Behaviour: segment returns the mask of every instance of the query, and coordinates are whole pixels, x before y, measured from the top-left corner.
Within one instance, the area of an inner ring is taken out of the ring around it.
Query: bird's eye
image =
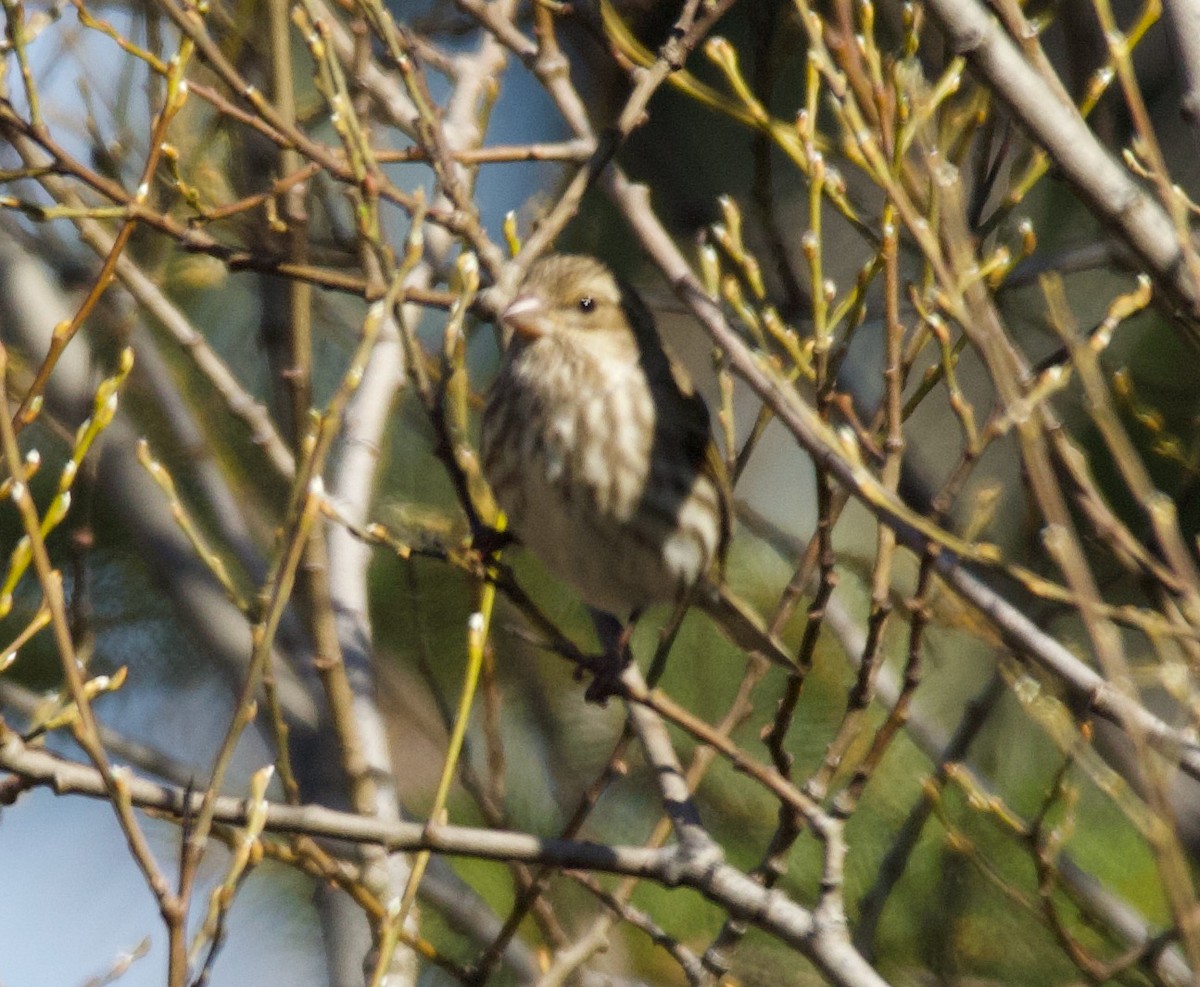
[[[585,295],[580,298],[577,303],[578,309],[584,313],[589,313],[594,310],[596,303],[593,297]]]

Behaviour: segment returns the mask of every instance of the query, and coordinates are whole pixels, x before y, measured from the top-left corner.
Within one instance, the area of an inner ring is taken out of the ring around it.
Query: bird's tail
[[[693,600],[717,625],[730,642],[747,653],[759,656],[775,664],[793,671],[798,667],[795,658],[785,644],[770,632],[762,618],[748,603],[736,595],[726,585],[718,585],[706,580],[700,583],[694,590]]]

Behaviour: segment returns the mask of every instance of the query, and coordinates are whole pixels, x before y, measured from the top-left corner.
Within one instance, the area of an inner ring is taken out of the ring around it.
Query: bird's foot
[[[576,670],[576,681],[581,680],[585,674],[591,674],[592,680],[587,687],[584,696],[586,701],[605,707],[610,697],[622,695],[623,691],[621,676],[629,660],[628,652],[621,654],[604,653],[587,659],[579,664]]]
[[[479,524],[473,532],[471,546],[485,561],[515,541],[515,536],[512,532],[495,528],[487,525]]]
[[[636,615],[627,621],[622,621],[612,614],[589,607],[599,640],[604,650],[602,654],[580,666],[582,671],[591,671],[593,678],[585,693],[585,700],[604,706],[611,696],[624,694],[624,687],[620,680],[625,669],[633,660],[630,646]]]

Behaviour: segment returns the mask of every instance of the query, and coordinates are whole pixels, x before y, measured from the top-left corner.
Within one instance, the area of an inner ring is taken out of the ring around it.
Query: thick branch
[[[768,890],[729,864],[698,860],[674,847],[654,849],[539,837],[516,832],[379,820],[320,807],[273,804],[267,808],[264,831],[281,834],[302,834],[323,839],[379,845],[390,851],[430,850],[442,853],[507,862],[516,861],[635,876],[671,887],[690,887],[729,912],[802,951],[833,984],[860,987],[885,983],[850,943],[843,923],[826,924],[777,890]],[[10,731],[0,741],[0,768],[15,774],[31,785],[51,787],[56,793],[108,798],[108,791],[96,768],[65,760],[40,749],[28,748]],[[127,783],[132,805],[182,818],[193,818],[201,806],[203,794],[131,776]],[[248,805],[244,799],[221,795],[212,802],[213,821],[235,826],[246,825]]]
[[[1163,207],[1137,183],[1096,137],[1075,108],[1049,95],[1044,79],[1025,59],[994,17],[976,0],[929,0],[926,7],[946,34],[953,49],[966,58],[990,89],[1011,109],[1020,124],[1049,154],[1064,176],[1114,236],[1129,245],[1170,303],[1183,336],[1194,346],[1200,347],[1200,288],[1191,275],[1175,227]]]

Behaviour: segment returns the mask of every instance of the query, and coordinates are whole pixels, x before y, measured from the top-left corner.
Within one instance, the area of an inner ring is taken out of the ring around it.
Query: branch
[[[646,188],[634,185],[613,165],[603,177],[609,194],[680,297],[728,357],[731,368],[743,378],[813,458],[818,468],[825,470],[850,489],[879,520],[895,529],[901,542],[918,553],[940,546],[937,562],[939,573],[961,596],[994,625],[1019,658],[1028,660],[1053,676],[1069,692],[1076,715],[1095,714],[1123,729],[1131,727],[1142,733],[1154,749],[1179,763],[1184,772],[1200,780],[1200,746],[1104,679],[967,569],[968,560],[959,553],[965,543],[949,544],[945,532],[913,514],[850,458],[845,447],[790,385],[778,379],[730,326],[719,306],[705,292],[686,261],[649,206]]]
[[[833,985],[884,987],[885,982],[849,942],[844,922],[830,922],[787,898],[778,889],[768,890],[729,864],[697,860],[677,847],[654,849],[539,837],[516,832],[379,820],[313,805],[295,806],[267,803],[264,831],[279,834],[301,834],[328,840],[380,846],[391,852],[423,850],[501,862],[521,861],[564,868],[629,875],[652,880],[666,887],[689,887],[727,911],[804,953]],[[15,733],[7,732],[0,739],[0,768],[15,774],[31,785],[50,788],[60,795],[74,794],[104,799],[109,795],[98,770],[25,745]],[[204,802],[204,794],[131,776],[128,783],[129,802],[138,808],[163,813],[180,820],[194,818]],[[250,809],[247,799],[219,795],[208,805],[213,823],[246,826]]]
[[[1189,270],[1186,253],[1167,211],[1137,183],[1096,137],[1075,108],[1049,96],[1044,79],[1025,59],[994,17],[976,0],[929,0],[926,7],[945,33],[954,51],[966,58],[992,91],[1006,104],[1033,139],[1046,149],[1065,177],[1114,236],[1130,246],[1169,301],[1180,332],[1188,342],[1200,349],[1200,290]]]

